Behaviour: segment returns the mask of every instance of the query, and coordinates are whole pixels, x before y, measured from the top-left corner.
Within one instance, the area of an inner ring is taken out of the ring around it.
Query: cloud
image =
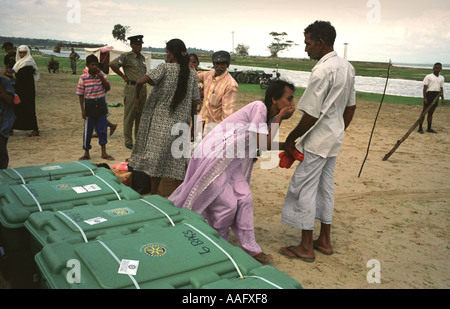
[[[267,46],[272,42],[271,31],[283,31],[288,33],[288,38],[299,44],[289,51],[279,54],[285,57],[305,58],[303,39],[303,29],[314,20],[329,20],[336,28],[338,34],[335,48],[342,56],[344,43],[349,43],[348,55],[350,60],[386,61],[390,58],[408,60],[402,61],[425,61],[430,54],[430,45],[434,57],[440,57],[442,62],[450,62],[448,54],[450,38],[450,0],[429,0],[425,2],[416,0],[400,1],[372,0],[373,3],[379,3],[380,23],[371,23],[367,16],[374,7],[367,7],[368,0],[347,0],[337,1],[325,0],[312,2],[301,0],[283,0],[276,2],[272,0],[229,0],[225,2],[200,0],[182,1],[163,1],[149,0],[143,1],[101,0],[97,1],[77,0],[16,0],[3,2],[0,23],[0,35],[42,38],[77,41],[89,43],[109,43],[114,40],[111,33],[114,25],[118,23],[131,27],[131,34],[144,34],[145,46],[163,47],[165,41],[177,37],[185,41],[187,46],[215,50],[221,49],[232,50],[232,31],[234,31],[234,46],[242,43],[250,46],[250,54],[268,56]],[[70,23],[67,19],[68,11],[73,8],[66,4],[79,1],[81,23]]]

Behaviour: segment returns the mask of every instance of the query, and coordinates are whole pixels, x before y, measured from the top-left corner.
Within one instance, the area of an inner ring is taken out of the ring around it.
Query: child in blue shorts
[[[89,55],[86,59],[86,64],[88,71],[80,76],[76,92],[79,97],[80,105],[84,121],[83,140],[83,148],[85,152],[83,156],[78,159],[81,160],[89,160],[90,158],[89,150],[92,148],[91,144],[91,140],[94,128],[98,135],[99,141],[101,148],[101,158],[108,160],[115,160],[112,156],[108,155],[106,151],[107,137],[107,109],[105,97],[107,92],[112,88],[107,77],[98,67],[98,58],[94,55]]]

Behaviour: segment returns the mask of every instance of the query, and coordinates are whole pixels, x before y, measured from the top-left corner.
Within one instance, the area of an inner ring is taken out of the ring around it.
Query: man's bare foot
[[[334,252],[331,246],[332,245],[326,246],[322,245],[319,241],[320,240],[315,240],[314,242],[313,240],[314,249],[326,255],[332,255]]]
[[[108,160],[111,161],[115,160],[114,157],[111,156],[107,154],[106,155],[102,155],[102,159]]]
[[[302,250],[301,246],[290,246],[288,247],[283,247],[279,249],[279,253],[289,258],[294,259],[300,259],[307,262],[314,262],[315,260],[314,252],[307,252],[304,250]]]

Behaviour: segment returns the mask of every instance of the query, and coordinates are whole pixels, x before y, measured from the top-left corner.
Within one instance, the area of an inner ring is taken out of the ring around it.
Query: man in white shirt
[[[299,164],[291,180],[282,209],[282,223],[302,230],[301,241],[299,245],[279,248],[279,252],[290,258],[299,258],[311,263],[315,260],[314,249],[326,254],[333,254],[330,237],[330,232],[334,203],[334,172],[336,159],[342,147],[344,131],[351,122],[356,107],[355,90],[354,86],[355,74],[353,66],[347,61],[342,58],[338,57],[333,47],[336,34],[334,27],[328,22],[317,21],[305,28],[305,50],[311,59],[320,60],[312,70],[309,83],[297,106],[303,113],[302,117],[298,125],[288,136],[285,142],[284,150],[289,156],[294,147],[304,154],[304,161]],[[318,239],[313,241],[314,220],[321,220],[321,231]]]
[[[444,105],[444,95],[443,91],[444,83],[444,77],[440,73],[442,69],[442,63],[435,63],[433,69],[433,73],[429,74],[425,77],[423,82],[424,86],[423,90],[424,104],[422,114],[434,100],[438,96],[442,96],[442,105]],[[428,127],[426,132],[434,133],[438,133],[431,128],[433,114],[438,104],[437,103],[428,111],[427,120]],[[425,117],[424,116],[420,119],[418,132],[422,134],[424,133],[422,126]]]

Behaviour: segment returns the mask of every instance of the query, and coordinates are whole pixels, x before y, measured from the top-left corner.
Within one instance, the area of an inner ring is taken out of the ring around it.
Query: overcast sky
[[[394,63],[433,63],[439,61],[446,67],[450,64],[450,0],[318,0],[314,1],[294,0],[222,0],[134,0],[130,1],[116,0],[16,0],[12,1],[0,0],[1,13],[0,26],[0,35],[7,36],[63,40],[111,44],[114,40],[111,33],[114,25],[119,24],[131,27],[130,35],[140,34],[144,35],[144,46],[165,47],[165,42],[173,38],[181,38],[188,47],[194,47],[210,50],[229,50],[241,43],[249,46],[249,54],[254,55],[269,56],[268,46],[273,40],[269,32],[287,32],[287,38],[299,44],[278,56],[284,57],[307,58],[303,42],[303,29],[316,20],[326,20],[331,22],[337,30],[335,49],[342,57],[344,52],[344,43],[348,43],[348,60],[387,62],[391,59]]]

